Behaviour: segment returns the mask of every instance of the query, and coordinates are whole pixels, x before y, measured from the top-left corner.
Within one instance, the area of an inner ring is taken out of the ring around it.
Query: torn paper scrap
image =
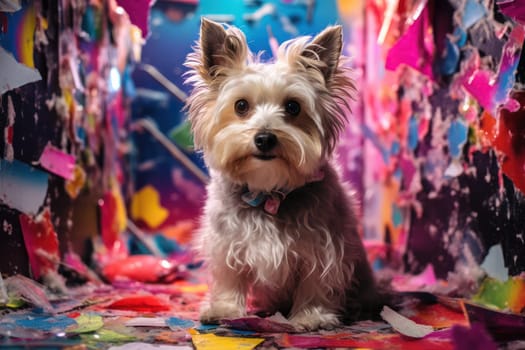
[[[290,323],[281,315],[281,314],[277,314],[273,316],[268,318],[262,318],[255,316],[250,316],[241,318],[233,319],[227,319],[221,320],[223,324],[231,328],[237,329],[271,333],[291,333],[296,332],[295,327]]]
[[[21,9],[21,0],[0,0],[0,12],[15,12]]]
[[[0,203],[3,203],[28,215],[36,215],[43,204],[47,193],[48,185],[48,174],[15,159],[11,162],[0,159]]]
[[[433,79],[432,62],[435,51],[432,34],[431,25],[429,19],[429,13],[428,6],[425,6],[423,10],[415,21],[390,49],[387,55],[385,63],[385,68],[389,70],[396,70],[401,64],[405,64],[417,70],[431,79]]]
[[[135,317],[125,322],[125,325],[129,327],[133,326],[134,327],[169,327],[166,323],[166,318],[162,317]]]
[[[38,70],[33,68],[30,68],[16,61],[13,55],[0,46],[0,65],[3,69],[0,69],[0,95],[7,91],[11,90],[36,81],[43,80]]]
[[[502,13],[505,15],[522,24],[525,24],[525,0],[497,0],[496,3]]]
[[[162,206],[160,193],[152,186],[148,184],[134,194],[131,201],[131,217],[136,220],[142,220],[151,228],[156,228],[159,226],[168,218],[169,214],[168,210]]]
[[[19,298],[35,306],[39,307],[46,312],[53,312],[54,310],[46,294],[44,286],[34,280],[19,274],[8,277],[5,281],[6,290],[10,298]]]
[[[34,279],[39,279],[51,274],[51,275],[58,270],[58,264],[60,261],[60,256],[58,236],[52,223],[51,212],[47,207],[43,212],[36,216],[29,216],[24,214],[20,214],[19,219],[20,224],[33,275]]]
[[[176,317],[171,317],[166,320],[166,324],[168,325],[170,329],[174,331],[182,329],[187,329],[191,328],[196,325],[195,324],[192,320],[184,319]]]
[[[214,334],[192,334],[192,340],[194,345],[197,350],[207,350],[226,349],[249,350],[253,349],[265,340],[262,338],[252,338],[232,337],[218,336]]]
[[[117,346],[111,346],[108,350],[193,350],[193,347],[190,345],[178,345],[156,344],[151,344],[140,342],[134,342],[130,343]]]
[[[103,317],[97,314],[91,313],[86,313],[80,315],[74,319],[77,324],[66,331],[69,333],[73,333],[78,334],[94,332],[100,330],[104,326],[104,322]]]
[[[155,1],[149,0],[117,0],[118,5],[124,9],[128,15],[132,24],[133,24],[140,29],[142,34],[142,38],[147,38],[149,34],[149,28],[148,21],[150,8]]]
[[[53,173],[67,180],[73,180],[76,160],[76,156],[68,154],[55,147],[50,144],[47,144],[42,153],[39,160],[40,166]]]
[[[387,322],[398,332],[406,336],[414,338],[422,338],[426,336],[434,331],[433,327],[425,325],[421,325],[416,323],[409,319],[401,315],[387,306],[384,306],[380,314],[383,319]]]

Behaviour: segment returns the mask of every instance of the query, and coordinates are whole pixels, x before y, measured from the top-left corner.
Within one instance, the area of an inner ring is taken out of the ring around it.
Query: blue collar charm
[[[276,215],[278,211],[281,201],[284,200],[287,195],[291,191],[281,190],[276,190],[269,192],[264,191],[256,192],[249,191],[247,186],[241,196],[241,198],[244,202],[253,207],[257,207],[263,204],[265,212],[272,215]]]
[[[260,207],[262,204],[265,212],[272,215],[276,215],[279,209],[281,203],[292,190],[281,189],[269,191],[262,191],[254,192],[249,190],[247,186],[243,190],[241,197],[243,201],[252,207]],[[324,174],[322,170],[318,170],[318,171],[314,173],[307,183],[317,182],[324,179]]]

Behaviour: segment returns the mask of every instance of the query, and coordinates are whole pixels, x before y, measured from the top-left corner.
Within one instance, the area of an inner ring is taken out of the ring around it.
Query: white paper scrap
[[[435,331],[432,326],[418,324],[411,320],[401,315],[387,306],[384,306],[380,314],[383,319],[387,322],[398,332],[406,336],[414,338],[422,338],[431,333]]]
[[[0,70],[0,95],[7,91],[17,88],[29,83],[41,80],[43,80],[38,70],[33,68],[30,68],[23,64],[18,62],[11,53],[7,51],[2,47],[0,45],[0,67],[2,67]]]
[[[21,0],[0,0],[0,12],[15,12],[21,9]]]
[[[127,326],[142,327],[169,327],[166,323],[166,319],[165,318],[157,317],[137,317],[129,320],[125,322],[126,327]]]
[[[117,346],[111,346],[108,350],[193,350],[193,347],[190,345],[173,345],[157,344],[153,344],[138,342],[128,343],[123,345]]]

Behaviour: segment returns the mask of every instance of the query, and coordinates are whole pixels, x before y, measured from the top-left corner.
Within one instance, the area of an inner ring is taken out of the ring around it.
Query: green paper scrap
[[[17,298],[10,298],[5,305],[5,307],[12,309],[17,309],[22,307],[26,305],[26,303],[23,299]]]
[[[496,308],[500,310],[504,310],[508,308],[509,298],[513,284],[513,280],[508,280],[504,282],[494,278],[488,277],[483,282],[477,294],[472,297],[472,301],[479,304],[492,308]]]
[[[171,131],[169,135],[172,140],[180,147],[188,151],[192,151],[194,147],[193,138],[191,130],[191,126],[189,122],[185,121]]]
[[[74,320],[77,322],[77,326],[68,331],[71,333],[81,334],[94,332],[102,328],[104,324],[102,316],[95,314],[82,314]]]
[[[87,342],[92,343],[116,343],[131,342],[136,340],[136,337],[130,335],[119,333],[115,331],[103,328],[98,330],[98,331],[94,333],[82,334],[82,339]]]

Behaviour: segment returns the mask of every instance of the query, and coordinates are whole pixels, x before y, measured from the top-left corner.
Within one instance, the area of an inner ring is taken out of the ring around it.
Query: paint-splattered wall
[[[524,191],[523,132],[522,88],[524,59],[521,48],[524,40],[523,13],[517,10],[523,3],[497,5],[487,1],[466,0],[462,1],[394,1],[372,2],[366,12],[366,24],[368,40],[365,83],[363,87],[365,152],[365,234],[372,238],[387,239],[402,256],[405,267],[412,272],[420,272],[430,263],[438,276],[445,279],[450,271],[470,273],[469,267],[482,263],[491,245],[502,248],[505,264],[510,274],[517,275],[525,269],[524,251],[525,209]],[[515,22],[500,12],[513,16]]]
[[[127,14],[118,11],[115,2],[61,1],[30,1],[20,2],[2,2],[0,43],[1,81],[1,124],[3,136],[0,140],[0,217],[1,227],[0,264],[2,273],[15,273],[30,274],[36,278],[48,276],[52,279],[64,257],[69,253],[82,256],[88,261],[91,238],[104,233],[107,241],[125,227],[124,201],[130,170],[127,164],[129,143],[127,123],[129,90],[125,85],[130,83],[128,71],[134,49],[140,48],[140,41],[135,41]]]
[[[363,235],[377,264],[384,260],[418,274],[430,263],[439,278],[481,263],[492,246],[500,247],[509,273],[515,275],[525,270],[525,202],[523,94],[520,90],[525,79],[521,49],[525,38],[523,2],[518,1],[497,5],[492,1],[462,0],[438,1],[276,1],[155,1],[55,1],[2,2],[0,44],[1,79],[0,198],[0,272],[29,274],[29,261],[35,278],[57,271],[59,261],[76,262],[74,252],[88,262],[92,257],[91,247],[101,241],[98,257],[123,255],[120,234],[128,232],[139,238],[143,230],[162,233],[184,244],[194,226],[203,196],[206,171],[198,154],[194,154],[182,107],[189,88],[183,84],[183,60],[197,36],[200,15],[234,24],[246,31],[252,51],[265,50],[264,58],[271,58],[273,45],[301,34],[313,34],[332,22],[345,25],[345,53],[351,57],[360,94],[353,108],[352,122],[341,141],[337,156],[346,176],[355,186],[362,203]]]

